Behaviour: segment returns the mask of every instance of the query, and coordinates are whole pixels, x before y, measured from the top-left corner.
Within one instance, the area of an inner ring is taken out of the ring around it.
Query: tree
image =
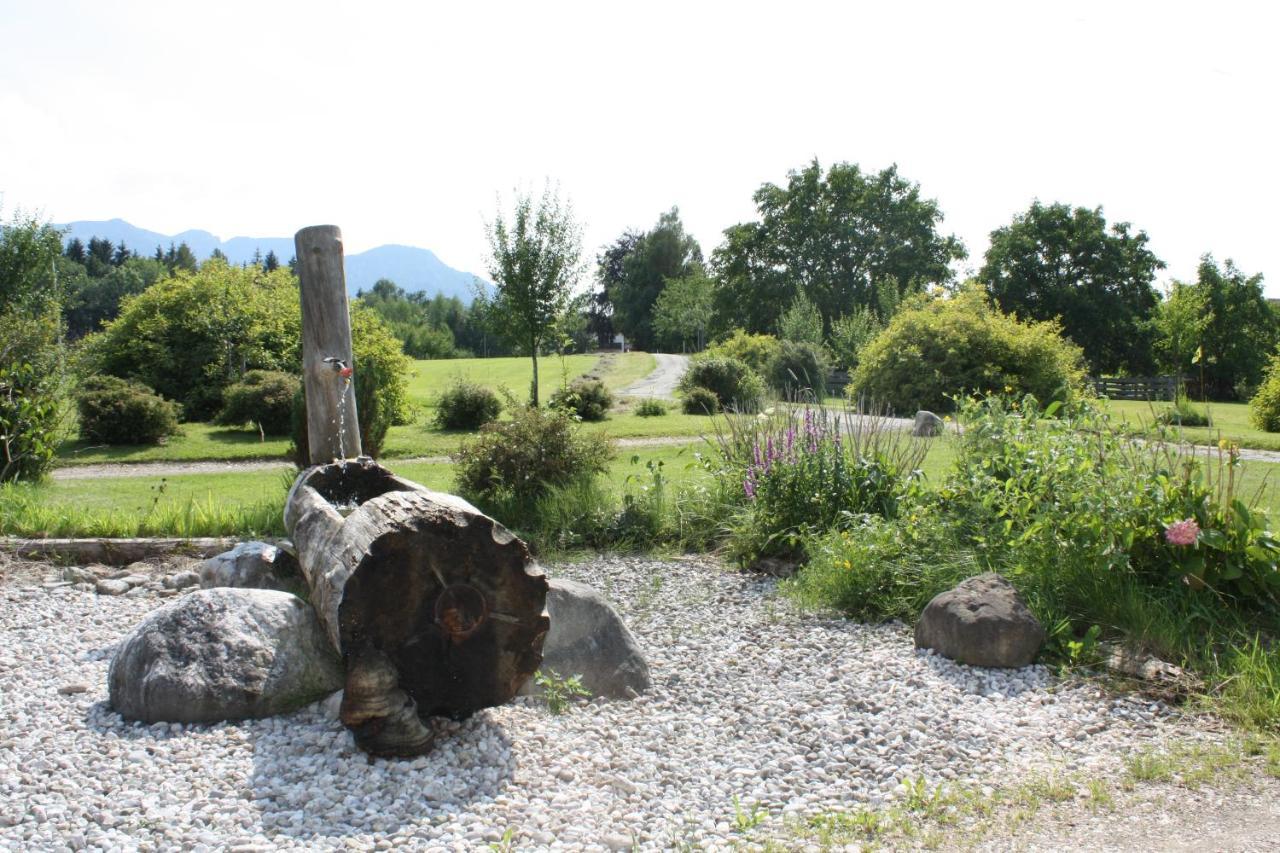
[[[1207,321],[1204,325],[1200,352],[1203,381],[1202,395],[1220,399],[1247,399],[1262,380],[1270,357],[1276,348],[1278,335],[1277,320],[1265,298],[1262,274],[1246,275],[1229,259],[1221,269],[1210,254],[1201,258],[1195,287],[1203,301]]]
[[[116,268],[121,266],[134,255],[128,248],[124,241],[122,240],[112,255],[112,263]]]
[[[229,258],[220,248],[216,247],[212,250],[209,259],[212,260],[219,260],[225,263],[229,263]]]
[[[536,204],[531,194],[517,193],[509,220],[500,211],[488,228],[490,253],[489,272],[497,290],[492,308],[501,319],[499,329],[516,346],[527,347],[532,361],[531,406],[539,406],[537,356],[548,334],[568,308],[572,291],[583,271],[581,261],[581,233],[569,203],[560,201],[558,193],[548,185]]]
[[[911,291],[952,280],[951,263],[967,255],[956,237],[940,235],[937,229],[943,218],[936,201],[921,198],[919,186],[899,176],[895,165],[875,174],[863,173],[856,164],[837,163],[824,173],[817,159],[802,170],[790,172],[785,188],[766,182],[753,195],[760,221],[737,224],[724,231],[725,240],[713,254],[713,266],[718,282],[717,309],[722,327],[739,326],[758,333],[774,329],[779,306],[789,305],[802,290],[816,303],[828,331],[832,321],[859,306],[871,306],[877,281],[893,279]]]
[[[279,260],[273,250],[269,250],[267,254],[263,260],[262,267],[264,271],[269,273],[279,268],[280,264]]]
[[[84,265],[87,260],[87,253],[83,242],[78,238],[73,238],[67,245],[64,255],[69,259],[79,264]]]
[[[669,344],[678,343],[683,350],[685,343],[692,342],[695,351],[701,351],[706,345],[708,331],[714,315],[714,282],[700,268],[684,277],[667,279],[654,305],[652,325],[656,335]]]
[[[55,227],[18,212],[7,225],[0,225],[0,481],[39,479],[51,464],[58,437],[63,358],[59,319],[61,296],[56,270],[62,251],[62,235]]]
[[[654,305],[667,280],[687,277],[701,268],[702,252],[696,240],[685,232],[677,208],[662,214],[653,229],[638,236],[626,232],[606,253],[607,263],[620,265],[620,269],[609,268],[601,271],[603,280],[606,274],[611,280],[606,286],[609,301],[613,307],[612,324],[628,338],[634,349],[653,349],[656,343],[653,325]],[[629,244],[629,249],[619,256],[617,250]]]
[[[780,339],[800,343],[808,343],[820,348],[824,341],[822,316],[816,306],[802,290],[796,295],[791,304],[778,321],[778,335]]]
[[[1143,231],[1131,235],[1128,222],[1108,226],[1101,209],[1071,208],[1065,204],[1044,205],[1037,201],[1009,225],[994,231],[979,277],[999,307],[1022,318],[1044,321],[1059,318],[1065,335],[1082,348],[1093,372],[1148,372],[1152,365],[1151,336],[1148,323],[1158,300],[1152,284],[1157,271],[1166,265],[1145,247],[1149,239]]]
[[[1176,377],[1178,390],[1182,388],[1182,380],[1201,359],[1197,357],[1203,342],[1203,333],[1211,318],[1204,292],[1192,284],[1174,281],[1164,299],[1157,307],[1153,315],[1153,324],[1156,331],[1155,349],[1160,365],[1165,369],[1172,370]]]

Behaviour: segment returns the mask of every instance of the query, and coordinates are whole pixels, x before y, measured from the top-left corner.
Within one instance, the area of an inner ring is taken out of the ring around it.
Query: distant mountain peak
[[[470,302],[474,295],[474,282],[478,279],[487,285],[479,276],[447,266],[432,250],[401,244],[384,244],[360,253],[345,255],[345,268],[348,291],[353,294],[361,290],[368,290],[380,279],[389,279],[408,292],[442,293]],[[201,262],[210,257],[215,249],[219,250],[234,264],[252,262],[256,252],[264,257],[272,250],[283,264],[295,254],[292,237],[233,237],[225,241],[208,231],[193,229],[170,235],[143,229],[119,218],[97,221],[76,221],[57,226],[66,230],[65,242],[77,238],[85,242],[92,237],[106,239],[116,244],[123,243],[143,256],[149,256],[156,247],[167,248],[170,243],[186,243]]]

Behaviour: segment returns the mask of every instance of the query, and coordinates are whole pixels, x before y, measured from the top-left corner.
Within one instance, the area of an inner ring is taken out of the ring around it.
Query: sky
[[[1268,293],[1280,297],[1280,145],[1279,3],[784,2],[506,3],[78,2],[0,0],[0,192],[6,218],[19,207],[57,222],[117,218],[166,234],[199,227],[221,236],[286,236],[310,224],[339,224],[349,253],[392,242],[427,247],[456,269],[485,272],[485,222],[516,192],[556,181],[582,223],[588,257],[626,230],[648,228],[672,205],[709,255],[727,226],[754,218],[753,191],[816,159],[877,170],[893,164],[945,213],[942,231],[960,236],[970,253],[959,274],[978,268],[990,233],[1037,200],[1093,207],[1150,235],[1152,250],[1169,265],[1158,279],[1191,278],[1203,252],[1266,275]]]

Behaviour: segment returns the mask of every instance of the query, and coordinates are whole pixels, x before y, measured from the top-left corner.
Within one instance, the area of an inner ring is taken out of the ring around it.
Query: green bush
[[[240,381],[226,387],[223,393],[223,407],[216,418],[215,423],[228,426],[257,425],[265,435],[277,436],[290,434],[292,421],[292,406],[301,386],[297,376],[278,371],[251,370]]]
[[[636,415],[642,417],[652,417],[665,416],[667,413],[667,407],[664,402],[655,398],[646,398],[637,405],[635,411]]]
[[[604,471],[613,454],[612,446],[602,434],[583,434],[570,416],[561,411],[520,406],[513,409],[511,421],[486,424],[476,438],[465,442],[455,456],[457,485],[461,494],[490,508],[500,503],[525,503],[535,500],[552,488],[565,486],[584,477],[589,478]]]
[[[403,352],[400,344],[377,313],[357,302],[350,307],[353,354],[353,377],[363,455],[378,457],[390,426],[408,424],[412,419],[408,398],[407,374],[410,362]],[[307,431],[305,385],[294,398],[292,423],[293,455],[295,463],[302,467],[310,464]]]
[[[1203,410],[1193,404],[1184,393],[1178,393],[1171,407],[1158,413],[1156,417],[1157,422],[1165,425],[1191,427],[1208,427],[1212,425],[1212,419],[1207,410]]]
[[[175,276],[159,281],[141,294],[124,299],[119,316],[100,333],[88,336],[83,345],[92,371],[140,381],[166,398],[182,402],[187,417],[197,421],[212,417],[221,409],[223,387],[239,380],[245,370],[254,369],[301,373],[300,315],[297,282],[286,267],[267,274],[258,267],[240,268],[213,259],[202,264],[198,272],[179,271]]]
[[[767,375],[770,387],[786,399],[795,399],[810,392],[820,401],[825,395],[826,383],[830,368],[827,357],[821,348],[811,343],[785,340],[769,363]]]
[[[770,361],[776,354],[780,346],[780,341],[775,336],[764,334],[750,334],[741,329],[734,329],[728,337],[708,347],[704,353],[708,357],[731,358],[744,362],[754,371],[761,374],[765,372]]]
[[[734,408],[748,411],[758,405],[763,394],[763,385],[759,377],[745,362],[732,358],[713,356],[699,356],[694,358],[680,382],[680,388],[687,392],[695,388],[704,388],[714,393],[719,408]]]
[[[710,415],[719,411],[719,402],[715,394],[706,388],[698,387],[687,388],[683,393],[682,404],[682,410],[685,414],[698,415]]]
[[[180,406],[164,399],[142,384],[123,380],[109,376],[92,377],[82,384],[77,397],[80,436],[83,441],[117,445],[158,444],[165,438],[178,432]]]
[[[495,392],[467,379],[458,378],[441,394],[436,403],[434,422],[438,428],[448,430],[474,430],[489,422],[496,420],[502,410],[502,403]]]
[[[56,321],[52,312],[39,314],[19,310],[0,313],[0,484],[16,480],[28,481],[40,479],[52,465],[59,440],[61,418],[62,374],[59,365],[60,348]]]
[[[863,349],[851,386],[854,393],[887,405],[899,413],[910,413],[920,409],[946,412],[954,408],[953,397],[966,393],[1006,392],[1018,397],[1029,393],[1042,403],[1072,398],[1083,379],[1083,358],[1080,349],[1062,338],[1055,323],[1023,323],[992,308],[983,292],[969,287],[951,298],[937,298],[905,308],[894,317],[889,326]]]
[[[1264,381],[1250,401],[1250,419],[1255,428],[1268,432],[1280,432],[1280,355],[1273,356]]]
[[[613,403],[613,395],[600,380],[578,379],[568,386],[558,389],[552,394],[549,405],[569,413],[584,421],[603,421]]]

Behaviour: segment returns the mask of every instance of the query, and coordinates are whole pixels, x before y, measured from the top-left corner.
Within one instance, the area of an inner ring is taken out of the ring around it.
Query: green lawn
[[[1180,436],[1193,443],[1210,445],[1215,444],[1222,438],[1238,444],[1242,447],[1280,451],[1280,434],[1261,431],[1251,425],[1249,417],[1249,407],[1247,403],[1196,403],[1197,408],[1207,410],[1212,420],[1211,427],[1180,427]],[[1170,403],[1129,401],[1109,401],[1106,405],[1125,421],[1136,425],[1149,426],[1153,424],[1156,415],[1170,407]]]
[[[415,360],[409,378],[409,398],[418,411],[415,423],[390,428],[383,452],[385,458],[444,455],[456,450],[465,433],[446,433],[427,426],[435,398],[457,377],[466,377],[493,390],[509,389],[519,401],[527,398],[532,367],[528,358]],[[71,439],[58,449],[58,466],[115,463],[257,460],[286,458],[291,440],[274,436],[265,440],[254,430],[219,427],[206,423],[183,424],[183,433],[158,446],[102,446]],[[539,374],[544,401],[568,374],[569,381],[597,367],[604,383],[615,390],[625,387],[653,370],[654,358],[649,353],[566,356],[563,366],[557,356],[539,359]],[[704,419],[675,414],[663,418],[645,419],[628,414],[625,406],[613,419],[589,429],[602,429],[618,437],[640,437],[656,435],[695,435]]]

